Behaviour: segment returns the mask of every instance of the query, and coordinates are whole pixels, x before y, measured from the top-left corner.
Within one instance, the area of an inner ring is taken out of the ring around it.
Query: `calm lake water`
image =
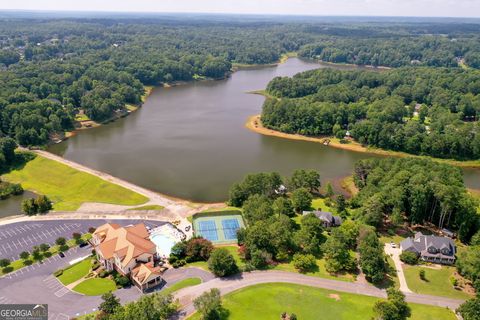
[[[203,202],[223,201],[227,198],[228,190],[232,183],[240,180],[248,173],[264,171],[277,171],[287,176],[296,168],[311,168],[319,170],[323,181],[331,181],[338,184],[340,179],[350,174],[357,160],[374,156],[324,146],[318,143],[295,141],[261,135],[248,130],[243,126],[249,116],[260,113],[264,97],[246,93],[249,91],[263,89],[274,76],[291,76],[299,72],[327,66],[294,58],[276,67],[237,71],[226,80],[198,82],[170,88],[156,88],[141,109],[128,117],[101,127],[84,131],[62,143],[51,147],[50,151],[69,159],[106,172],[137,184],[168,195]],[[469,170],[467,179],[468,185],[480,188],[480,170]]]
[[[21,204],[24,199],[30,198],[34,198],[37,196],[35,193],[25,190],[22,195],[12,196],[11,196],[6,199],[2,200],[0,200],[0,218],[10,216],[23,214],[21,208]]]

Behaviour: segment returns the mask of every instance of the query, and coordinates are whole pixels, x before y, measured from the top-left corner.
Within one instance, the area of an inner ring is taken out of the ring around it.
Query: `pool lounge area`
[[[177,243],[186,238],[185,234],[170,224],[166,224],[152,230],[150,233],[150,240],[156,245],[157,249],[157,253],[159,257],[164,259],[168,258],[171,252],[171,248]]]

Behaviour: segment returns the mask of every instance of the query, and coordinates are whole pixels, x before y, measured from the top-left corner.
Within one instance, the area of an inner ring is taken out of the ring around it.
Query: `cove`
[[[331,181],[338,186],[340,179],[351,174],[354,164],[357,160],[376,156],[370,154],[360,153],[327,147],[317,143],[291,140],[261,135],[246,129],[244,125],[249,116],[260,113],[264,97],[247,92],[265,88],[269,81],[276,76],[290,76],[303,71],[318,68],[353,68],[319,64],[294,57],[277,66],[237,71],[225,80],[193,82],[185,85],[154,89],[142,108],[129,116],[104,126],[83,131],[62,143],[51,146],[48,150],[66,158],[105,172],[161,193],[198,202],[216,202],[226,200],[231,184],[242,179],[246,174],[263,171],[276,171],[288,176],[296,168],[311,168],[319,171],[323,182]],[[466,169],[465,173],[467,186],[480,189],[480,170]]]

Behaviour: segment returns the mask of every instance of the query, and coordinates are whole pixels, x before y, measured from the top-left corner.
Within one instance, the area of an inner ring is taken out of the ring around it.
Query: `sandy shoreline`
[[[346,144],[340,143],[338,138],[326,136],[322,137],[314,137],[285,133],[267,128],[263,126],[260,119],[260,115],[254,115],[249,117],[245,125],[246,128],[260,134],[294,140],[308,141],[323,144],[326,139],[330,140],[328,146],[331,147],[357,152],[374,154],[383,156],[404,157],[411,157],[426,158],[443,163],[447,163],[458,167],[469,168],[480,168],[480,160],[465,161],[449,160],[409,154],[402,152],[384,150],[375,148],[365,147],[356,142],[350,142]]]

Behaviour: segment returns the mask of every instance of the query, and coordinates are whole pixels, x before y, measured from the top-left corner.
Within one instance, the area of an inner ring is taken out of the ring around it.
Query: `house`
[[[303,215],[306,215],[312,213],[323,222],[324,227],[336,227],[341,225],[342,223],[342,218],[338,216],[334,216],[331,212],[317,211],[318,210],[314,211],[303,211]]]
[[[456,250],[454,242],[451,238],[428,235],[424,235],[420,232],[416,232],[414,236],[403,240],[400,244],[401,251],[408,251],[416,253],[420,258],[421,260],[434,263],[447,264],[453,264],[455,261],[455,256]]]
[[[110,271],[115,270],[121,274],[130,277],[133,283],[142,291],[143,291],[163,282],[161,275],[160,269],[154,267],[155,258],[157,257],[156,246],[149,238],[149,232],[143,223],[124,227],[114,223],[107,223],[97,228],[92,237],[91,242],[95,249],[98,260],[106,270]]]

